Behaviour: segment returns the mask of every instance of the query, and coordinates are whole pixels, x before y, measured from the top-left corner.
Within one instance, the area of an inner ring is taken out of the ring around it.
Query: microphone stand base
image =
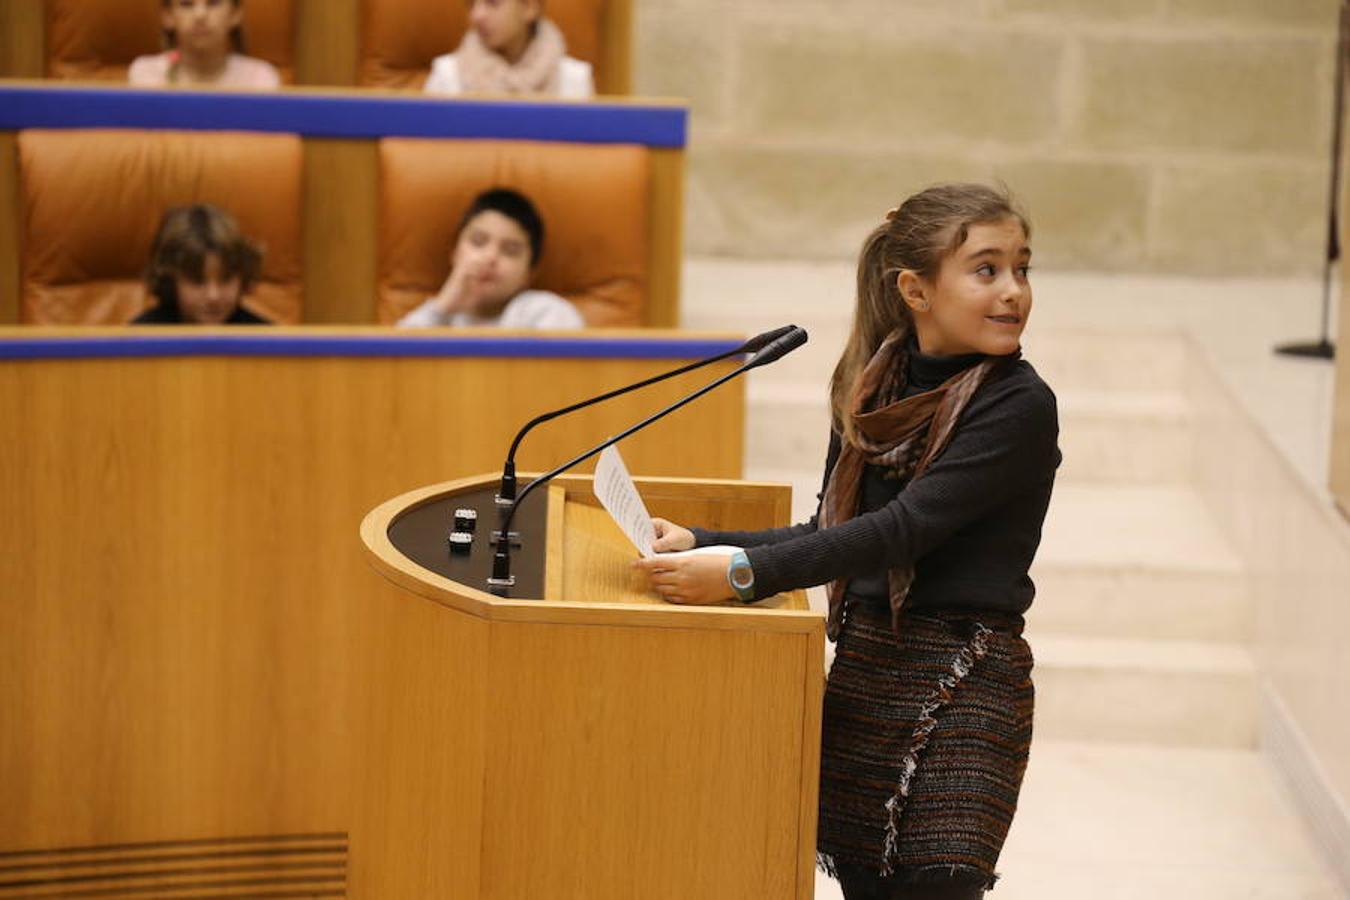
[[[489,592],[497,595],[504,596],[510,591],[508,590],[516,584],[516,578],[512,575],[504,578],[490,577],[487,580]]]
[[[1318,341],[1309,343],[1298,343],[1279,345],[1275,347],[1276,354],[1305,358],[1332,360],[1335,356],[1335,345],[1326,338]]]

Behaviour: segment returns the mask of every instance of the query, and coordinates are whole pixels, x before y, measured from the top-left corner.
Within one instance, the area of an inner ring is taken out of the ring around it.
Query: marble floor
[[[1256,746],[1182,746],[1056,736],[1036,740],[1020,808],[1000,864],[1003,879],[991,896],[1005,900],[1075,898],[1264,898],[1284,900],[1349,897],[1296,812],[1283,783]],[[1329,364],[1274,355],[1273,345],[1317,337],[1321,291],[1319,280],[1196,279],[1037,272],[1034,276],[1036,308],[1027,338],[1031,358],[1040,335],[1092,333],[1102,335],[1185,334],[1214,364],[1304,482],[1325,494],[1333,368]],[[684,327],[752,332],[790,321],[811,322],[814,354],[784,361],[788,384],[776,387],[760,375],[748,392],[752,407],[827,380],[850,316],[853,272],[848,263],[754,262],[694,258],[685,264]],[[762,478],[780,472],[797,487],[797,511],[813,507],[808,463],[760,459],[752,437],[746,462],[748,474]],[[820,459],[824,435],[807,440],[796,452],[804,461]],[[819,900],[840,898],[837,884],[818,875],[816,895]],[[1168,551],[1165,542],[1137,549],[1140,556],[1156,561]]]
[[[1336,900],[1342,896],[1262,757],[1253,751],[1158,747],[1136,744],[1043,742],[1034,746],[1021,804],[1001,860],[1002,880],[991,895],[1002,900],[1046,900],[1071,897],[1104,900],[1247,898]],[[818,900],[831,899],[833,884],[817,889]]]

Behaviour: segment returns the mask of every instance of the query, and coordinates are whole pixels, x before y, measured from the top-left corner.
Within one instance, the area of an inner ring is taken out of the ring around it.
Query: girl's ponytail
[[[889,218],[868,235],[860,253],[857,274],[857,295],[853,327],[844,351],[834,371],[830,385],[832,424],[834,430],[846,437],[852,437],[851,398],[856,379],[885,338],[897,328],[913,328],[912,315],[899,296],[897,278],[902,267],[897,266],[891,233],[893,221]]]

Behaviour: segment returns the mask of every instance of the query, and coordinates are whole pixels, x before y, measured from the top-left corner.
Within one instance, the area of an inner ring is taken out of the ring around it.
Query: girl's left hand
[[[632,565],[647,572],[654,590],[667,602],[692,605],[704,605],[735,598],[727,577],[731,556],[727,554],[699,554],[670,558],[659,555],[636,560]]]

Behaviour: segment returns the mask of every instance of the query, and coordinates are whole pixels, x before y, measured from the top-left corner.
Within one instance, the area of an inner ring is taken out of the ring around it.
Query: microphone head
[[[806,343],[809,338],[806,330],[798,326],[788,326],[790,330],[782,336],[773,341],[757,353],[747,364],[747,368],[759,366],[773,362]]]
[[[788,334],[797,326],[790,324],[764,332],[745,341],[739,349],[740,353],[756,353],[772,342]]]

